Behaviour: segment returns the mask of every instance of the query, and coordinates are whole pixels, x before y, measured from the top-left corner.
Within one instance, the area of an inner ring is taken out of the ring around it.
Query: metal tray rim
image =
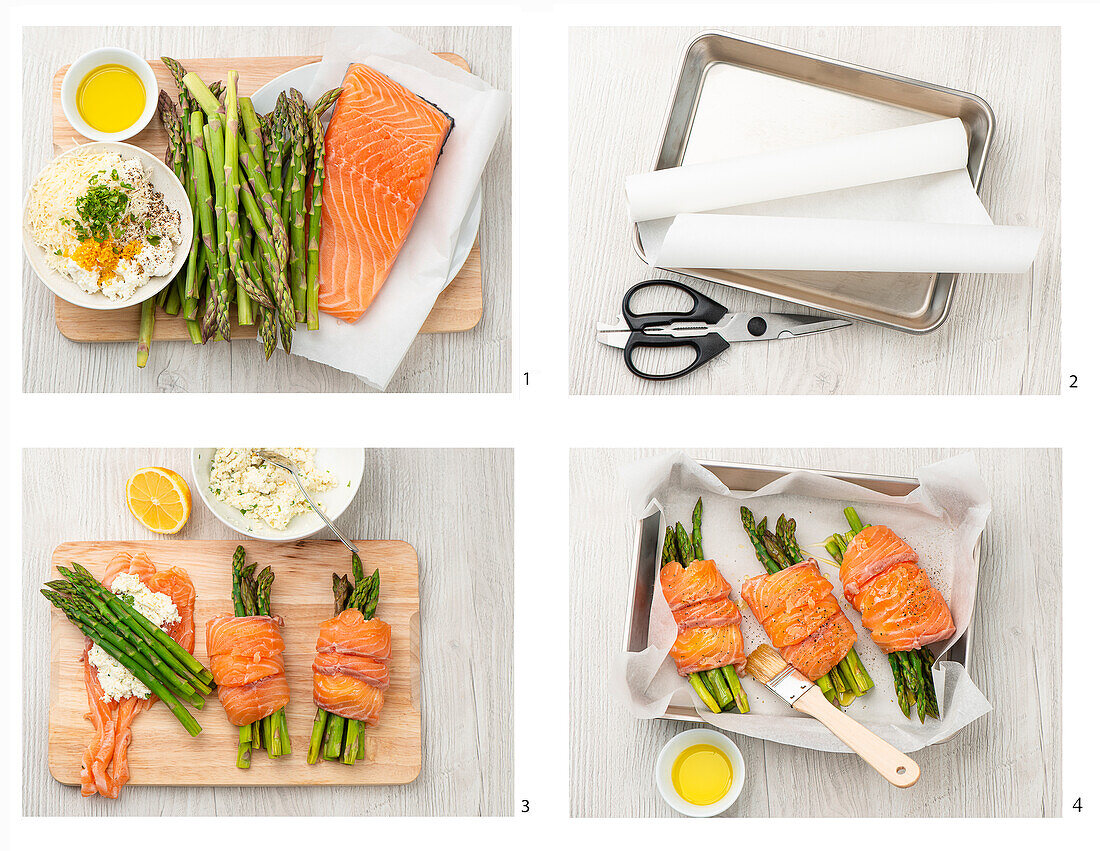
[[[800,50],[720,30],[706,30],[695,35],[683,49],[674,85],[668,99],[663,125],[664,129],[657,145],[653,168],[656,170],[672,116],[681,77],[688,58],[697,44],[709,38],[722,38],[799,56],[808,59],[968,99],[974,103],[985,116],[989,129],[984,145],[967,163],[976,192],[980,188],[990,147],[996,128],[996,118],[991,106],[985,99],[976,94]],[[855,311],[839,311],[830,307],[829,313],[879,325],[912,334],[925,334],[936,330],[944,324],[950,312],[958,277],[958,273],[938,273],[933,289],[946,286],[944,303],[939,315],[932,323],[919,327],[912,327],[865,316]],[[817,310],[826,310],[822,306],[810,300],[778,295],[764,288],[742,281],[735,284],[682,269],[653,267],[694,279],[731,287],[767,297]],[[641,242],[638,225],[634,223],[631,229],[631,243],[636,255],[645,265],[650,265]]]
[[[804,467],[789,467],[781,465],[767,465],[693,459],[711,473],[714,469],[743,470],[769,473],[774,472],[784,475],[794,472],[805,472],[845,479],[858,483],[878,482],[918,486],[920,481],[916,477],[881,475],[844,471],[833,471]],[[629,582],[629,589],[635,588],[642,563],[642,525],[647,518],[641,518],[636,525]],[[968,672],[971,658],[971,627],[977,614],[976,609],[971,618],[971,624],[961,634],[955,646],[962,646],[962,667]],[[703,719],[694,711],[669,710],[658,719],[703,723]],[[629,652],[631,626],[636,616],[632,593],[626,615],[622,644],[622,652]],[[984,531],[975,544],[975,557],[980,560]],[[935,744],[943,744],[952,740],[957,733]]]

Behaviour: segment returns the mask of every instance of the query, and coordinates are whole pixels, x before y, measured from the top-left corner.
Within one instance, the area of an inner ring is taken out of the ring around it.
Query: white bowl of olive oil
[[[731,807],[741,793],[745,777],[745,765],[741,752],[727,736],[708,728],[693,728],[674,736],[662,750],[658,758],[655,771],[657,787],[665,801],[680,814],[695,817],[717,816]]]
[[[151,65],[144,59],[131,51],[120,48],[97,48],[83,55],[70,66],[61,83],[61,103],[66,118],[79,133],[92,140],[103,142],[119,142],[133,137],[147,126],[157,108],[159,88]]]

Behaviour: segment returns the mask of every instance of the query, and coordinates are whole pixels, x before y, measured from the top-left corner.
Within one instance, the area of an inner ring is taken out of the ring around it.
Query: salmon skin
[[[322,188],[319,304],[320,310],[350,323],[360,319],[385,282],[426,195],[439,157],[455,122],[449,115],[388,77],[363,64],[350,65],[325,136],[325,179]]]
[[[743,672],[746,661],[743,638],[740,628],[741,614],[735,602],[730,599],[731,586],[718,570],[714,560],[695,560],[686,568],[677,562],[668,562],[660,570],[660,585],[678,626],[678,637],[669,652],[681,676],[733,664],[738,672]]]
[[[211,672],[218,687],[218,696],[230,722],[236,726],[243,726],[267,717],[289,703],[289,687],[286,680],[283,653],[285,647],[276,618],[266,616],[242,616],[222,615],[207,621],[207,645]]]
[[[847,599],[861,614],[863,623],[878,646],[886,653],[914,650],[950,637],[955,631],[953,619],[942,595],[933,587],[925,571],[917,565],[917,553],[888,527],[871,525],[859,532],[848,546],[841,567],[841,577]]]
[[[86,797],[98,794],[115,800],[129,779],[128,748],[132,740],[131,726],[135,718],[156,702],[156,696],[142,699],[132,696],[121,701],[107,700],[94,667],[88,660],[88,652],[94,643],[86,637],[83,657],[85,686],[90,710],[85,717],[93,723],[93,735],[82,757],[81,778],[81,794]],[[168,635],[188,652],[193,651],[195,642],[194,621],[195,589],[186,571],[176,567],[159,571],[144,552],[132,557],[126,553],[118,553],[109,564],[102,583],[107,589],[120,573],[132,573],[151,590],[171,597],[180,615],[180,621],[167,627]]]
[[[391,630],[387,623],[377,618],[365,620],[360,609],[350,608],[320,624],[313,668],[314,702],[318,707],[343,718],[359,720],[372,726],[377,725],[383,704],[383,693],[389,684],[388,663],[391,653]]]
[[[839,663],[854,645],[857,637],[853,626],[841,609],[829,580],[821,574],[816,560],[810,559],[774,573],[751,577],[743,582],[740,593],[767,634],[771,642],[787,662],[812,681],[819,679]]]

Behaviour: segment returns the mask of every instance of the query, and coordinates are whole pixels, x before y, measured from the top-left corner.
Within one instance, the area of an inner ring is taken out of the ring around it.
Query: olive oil
[[[729,792],[734,780],[734,769],[730,759],[723,750],[711,744],[699,743],[688,747],[677,756],[672,767],[672,786],[684,801],[697,806],[706,807],[718,802]]]
[[[127,129],[139,119],[146,106],[146,91],[140,78],[132,69],[120,64],[106,64],[93,69],[82,80],[77,88],[76,103],[79,114],[90,127],[103,133],[115,133]]]

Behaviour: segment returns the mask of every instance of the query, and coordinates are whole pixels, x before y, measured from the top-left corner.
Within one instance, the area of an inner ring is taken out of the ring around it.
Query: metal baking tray
[[[694,38],[685,50],[653,167],[655,171],[684,164],[754,153],[774,146],[780,138],[788,145],[818,141],[814,138],[798,138],[799,123],[822,120],[835,121],[835,135],[848,135],[939,118],[961,118],[969,138],[968,171],[976,190],[980,184],[995,124],[991,107],[976,95],[722,32],[705,32]],[[912,333],[927,333],[939,327],[947,317],[958,275],[954,273],[860,273],[670,269],[677,273]],[[718,110],[729,116],[727,125],[697,128],[697,117],[705,97],[707,116]],[[633,246],[641,259],[648,263],[636,224],[633,228]]]
[[[656,580],[657,562],[663,528],[660,512],[656,512],[639,520],[635,537],[629,590],[630,594],[622,648],[627,652],[640,652],[648,646],[650,612]],[[884,476],[857,473],[707,461],[698,461],[704,468],[713,474],[735,494],[753,492],[788,474],[795,472],[811,472],[841,480],[890,496],[906,496],[920,485],[916,478]],[[958,662],[967,670],[971,649],[971,636],[968,628],[945,655],[943,660]],[[661,719],[696,722],[702,721],[692,703],[682,704],[673,702]],[[975,558],[980,559],[982,540],[980,536],[975,546]]]

